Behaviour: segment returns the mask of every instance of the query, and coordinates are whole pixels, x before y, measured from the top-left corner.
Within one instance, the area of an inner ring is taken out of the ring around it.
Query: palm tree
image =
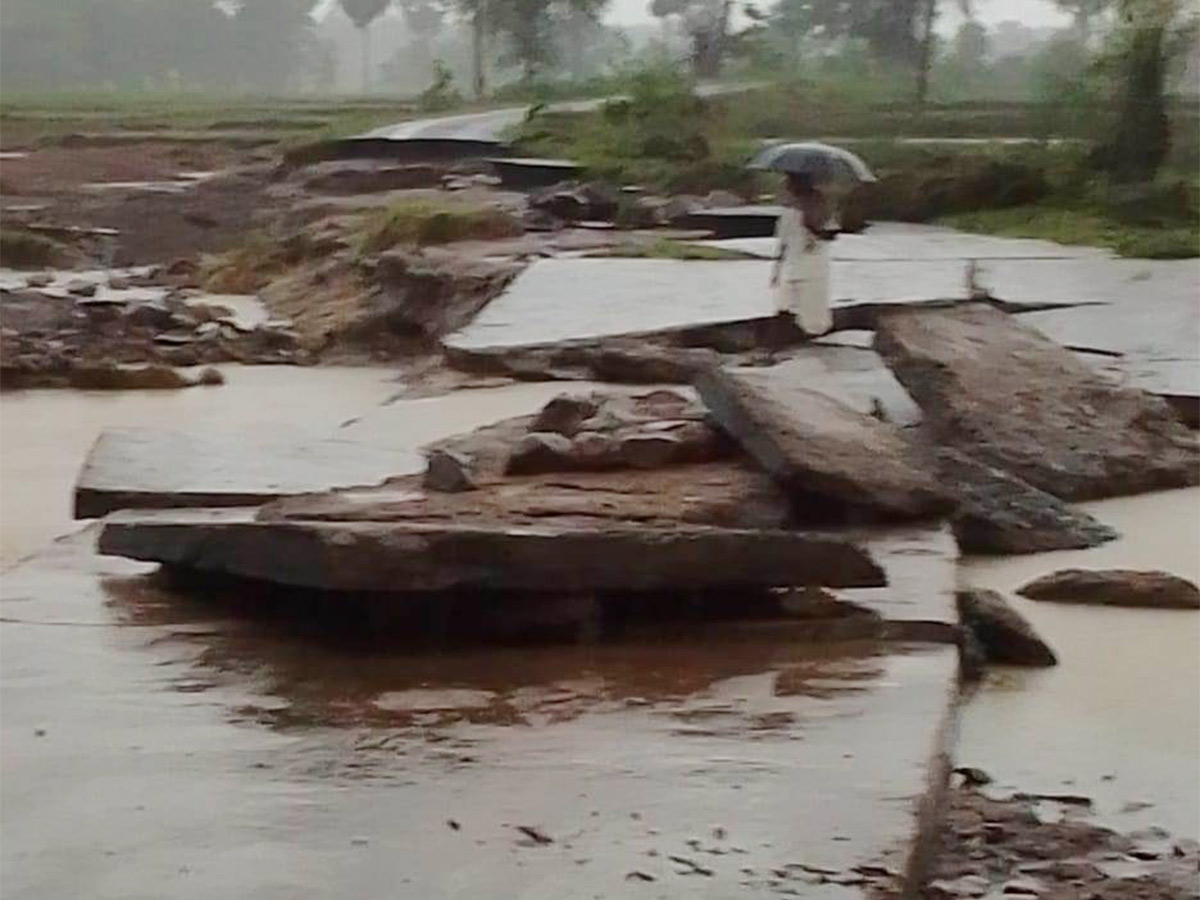
[[[362,43],[362,89],[365,94],[369,91],[371,82],[371,73],[369,27],[373,21],[385,11],[391,3],[391,0],[339,0],[340,6],[359,31]]]

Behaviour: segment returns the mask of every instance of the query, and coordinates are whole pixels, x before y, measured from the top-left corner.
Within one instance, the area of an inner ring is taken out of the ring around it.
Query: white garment
[[[777,221],[776,234],[779,248],[778,279],[775,289],[777,311],[792,313],[799,327],[809,334],[818,335],[828,332],[833,325],[830,307],[830,267],[828,242],[815,237],[806,229],[802,211],[792,206],[785,206]]]

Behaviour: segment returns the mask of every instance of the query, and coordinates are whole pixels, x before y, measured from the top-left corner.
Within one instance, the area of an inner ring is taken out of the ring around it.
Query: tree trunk
[[[922,12],[921,27],[921,40],[917,64],[916,102],[918,107],[923,109],[927,102],[931,69],[934,59],[934,46],[936,38],[934,29],[937,7],[937,0],[924,0]]]
[[[369,26],[360,27],[361,47],[361,90],[364,95],[370,93],[371,79],[371,51]]]
[[[486,25],[482,0],[478,1],[473,15],[471,27],[472,35],[472,73],[474,94],[477,99],[482,99],[486,92],[485,57],[485,37]]]

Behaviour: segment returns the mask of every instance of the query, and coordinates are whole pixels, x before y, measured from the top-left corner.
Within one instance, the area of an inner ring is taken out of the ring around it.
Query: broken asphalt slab
[[[925,428],[932,439],[1005,471],[1064,500],[1085,500],[1196,484],[1200,479],[1200,453],[1193,437],[1164,402],[1141,391],[1124,388],[1098,374],[1071,353],[1017,319],[983,303],[942,310],[892,311],[880,318],[875,347],[923,410]]]
[[[696,379],[696,388],[717,424],[738,442],[749,455],[770,474],[799,506],[816,499],[836,502],[893,518],[931,518],[948,511],[954,503],[938,484],[930,460],[900,429],[851,408],[828,395],[806,388],[805,368],[784,364],[768,370],[728,370],[714,365]]]
[[[90,451],[75,486],[75,518],[99,517],[117,509],[256,505],[285,496],[344,487],[379,484],[390,477],[422,468],[420,455],[390,446],[271,428],[260,432],[192,433],[146,429],[116,429],[103,432]]]
[[[649,591],[717,587],[782,586],[817,584],[852,587],[882,584],[883,573],[865,550],[833,534],[679,526],[667,529],[629,524],[596,530],[595,526],[474,524],[458,521],[346,521],[256,520],[250,511],[202,510],[116,512],[106,523],[100,539],[100,552],[181,567],[203,573],[257,580],[312,590],[391,593],[466,590],[586,591],[591,590]]]

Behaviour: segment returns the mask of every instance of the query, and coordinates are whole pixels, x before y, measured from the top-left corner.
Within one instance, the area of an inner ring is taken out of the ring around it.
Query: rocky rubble
[[[167,367],[229,362],[258,363],[297,363],[309,361],[287,323],[272,321],[247,324],[231,310],[195,299],[187,294],[166,287],[151,291],[128,288],[103,288],[91,282],[69,285],[66,292],[48,292],[43,287],[0,292],[4,326],[0,336],[0,383],[5,387],[185,387],[186,376],[166,376]]]
[[[1197,895],[1197,876],[1200,859],[1195,842],[1165,838],[1161,833],[1123,834],[1073,816],[1054,821],[1041,817],[1035,799],[994,799],[964,786],[952,791],[941,834],[934,872],[920,894],[922,900],[965,900],[973,897],[1000,900],[1193,900]],[[885,889],[876,895],[882,898],[896,896]]]
[[[1200,588],[1186,579],[1165,572],[1116,569],[1103,570],[1064,569],[1035,580],[1021,587],[1018,593],[1031,599],[1054,602],[1167,609],[1200,609]]]
[[[1003,596],[993,590],[958,590],[956,600],[961,622],[979,643],[988,662],[1029,666],[1053,666],[1058,663],[1054,652],[1037,634],[1030,623],[1007,603]]]

